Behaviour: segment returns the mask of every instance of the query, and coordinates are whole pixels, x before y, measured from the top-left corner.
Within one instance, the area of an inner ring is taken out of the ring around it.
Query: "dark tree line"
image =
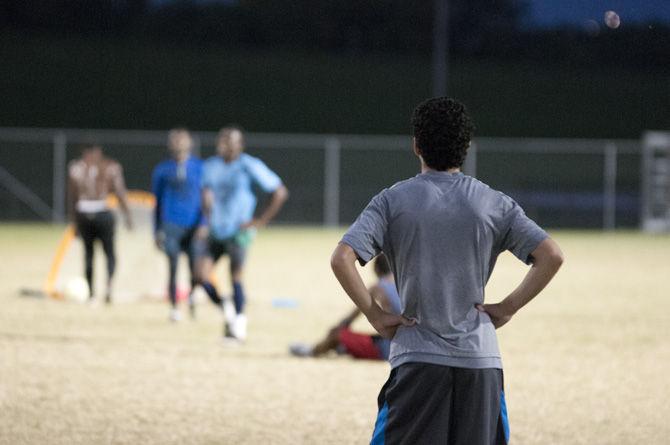
[[[381,0],[241,0],[225,2],[177,0],[155,4],[147,0],[4,0],[0,5],[0,24],[4,30],[69,36],[77,35],[149,40],[163,42],[254,48],[288,47],[297,49],[363,53],[389,52],[428,54],[432,46],[433,1]],[[623,65],[641,67],[670,65],[670,28],[657,24],[608,30],[602,24],[599,33],[577,27],[542,30],[525,30],[522,24],[529,7],[525,0],[450,0],[449,43],[451,54],[457,57],[502,58],[574,64]]]

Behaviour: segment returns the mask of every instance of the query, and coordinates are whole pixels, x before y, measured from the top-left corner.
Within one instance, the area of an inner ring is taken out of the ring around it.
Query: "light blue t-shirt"
[[[254,185],[267,193],[273,192],[281,186],[282,182],[278,175],[271,170],[259,159],[244,153],[228,164],[221,156],[213,156],[205,161],[202,174],[202,187],[211,190],[215,196],[209,222],[212,236],[217,239],[224,240],[236,236],[241,226],[252,219],[256,208],[257,200],[253,190]]]
[[[386,296],[389,304],[391,308],[391,312],[395,314],[402,314],[401,302],[400,297],[393,279],[381,278],[378,282],[378,286],[382,289]]]
[[[397,314],[401,314],[402,310],[400,297],[393,279],[381,278],[377,284],[383,291],[387,298],[392,313]],[[374,335],[373,340],[379,350],[380,356],[383,360],[388,360],[390,355],[391,340]]]

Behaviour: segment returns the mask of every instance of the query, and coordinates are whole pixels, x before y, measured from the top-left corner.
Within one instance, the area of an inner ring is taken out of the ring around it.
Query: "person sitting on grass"
[[[352,331],[350,327],[353,322],[362,312],[356,307],[352,312],[331,329],[323,339],[314,345],[299,343],[292,344],[289,349],[292,355],[300,357],[320,357],[331,351],[335,351],[342,354],[348,354],[358,359],[387,360],[390,352],[390,341],[378,335],[365,334]],[[384,255],[379,255],[374,262],[374,271],[379,281],[368,290],[382,308],[386,311],[397,314],[401,314],[400,300],[390,268],[388,261]]]

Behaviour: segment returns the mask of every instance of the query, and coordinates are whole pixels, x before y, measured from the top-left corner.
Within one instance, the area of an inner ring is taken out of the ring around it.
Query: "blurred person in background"
[[[177,286],[176,279],[179,256],[181,252],[186,253],[191,277],[188,301],[191,316],[195,317],[195,308],[192,296],[194,288],[197,282],[195,273],[196,251],[194,236],[199,225],[203,223],[200,201],[202,166],[201,160],[192,154],[193,140],[189,131],[184,128],[174,128],[168,134],[168,146],[169,158],[161,162],[154,168],[152,176],[152,192],[157,200],[154,212],[154,238],[156,246],[167,255],[169,269],[168,292],[170,307],[169,319],[175,322],[182,319],[177,304]],[[221,305],[220,299],[214,303]]]
[[[230,276],[233,293],[234,309],[224,304],[226,320],[224,324],[224,338],[240,341],[246,339],[247,319],[244,312],[246,299],[243,283],[243,274],[247,251],[255,235],[256,229],[267,225],[281,209],[288,197],[288,191],[279,176],[274,172],[261,160],[245,153],[245,141],[243,131],[238,126],[227,126],[220,131],[217,141],[217,154],[206,160],[203,167],[202,188],[202,203],[205,216],[208,220],[208,226],[199,231],[198,238],[205,248],[198,264],[198,274],[202,285],[212,299],[220,299],[216,289],[209,280],[215,263],[222,255],[228,255],[230,259]],[[254,186],[271,195],[269,203],[258,216],[255,216],[257,198],[254,192]]]
[[[387,360],[390,352],[390,340],[378,335],[365,334],[353,331],[350,326],[363,313],[357,306],[353,311],[328,332],[324,338],[313,346],[296,342],[290,346],[289,350],[292,355],[300,357],[320,357],[332,351],[343,354],[347,354],[358,359]],[[382,309],[389,313],[400,314],[401,310],[400,299],[388,261],[384,255],[380,254],[374,261],[374,272],[378,279],[377,283],[369,288],[369,292]]]
[[[116,195],[128,229],[133,227],[127,199],[127,192],[122,167],[118,162],[103,155],[102,146],[95,144],[90,144],[84,147],[81,157],[70,162],[68,166],[68,215],[75,228],[75,233],[82,239],[85,253],[85,274],[89,289],[89,300],[93,300],[95,293],[93,280],[94,272],[93,264],[94,254],[94,242],[100,240],[107,262],[107,277],[105,295],[105,301],[108,305],[112,300],[112,283],[116,265],[116,258],[114,242],[115,232],[115,217],[109,206],[108,198],[110,194]]]

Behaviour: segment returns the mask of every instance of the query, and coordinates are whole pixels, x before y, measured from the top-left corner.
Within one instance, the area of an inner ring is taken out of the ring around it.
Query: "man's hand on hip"
[[[415,320],[406,318],[406,317],[379,310],[375,314],[368,317],[369,322],[382,337],[389,339],[393,338],[399,326],[412,326],[415,324]]]
[[[476,309],[481,312],[487,313],[491,319],[494,326],[497,329],[509,322],[514,314],[504,303],[497,303],[493,304],[480,304],[476,305]]]

